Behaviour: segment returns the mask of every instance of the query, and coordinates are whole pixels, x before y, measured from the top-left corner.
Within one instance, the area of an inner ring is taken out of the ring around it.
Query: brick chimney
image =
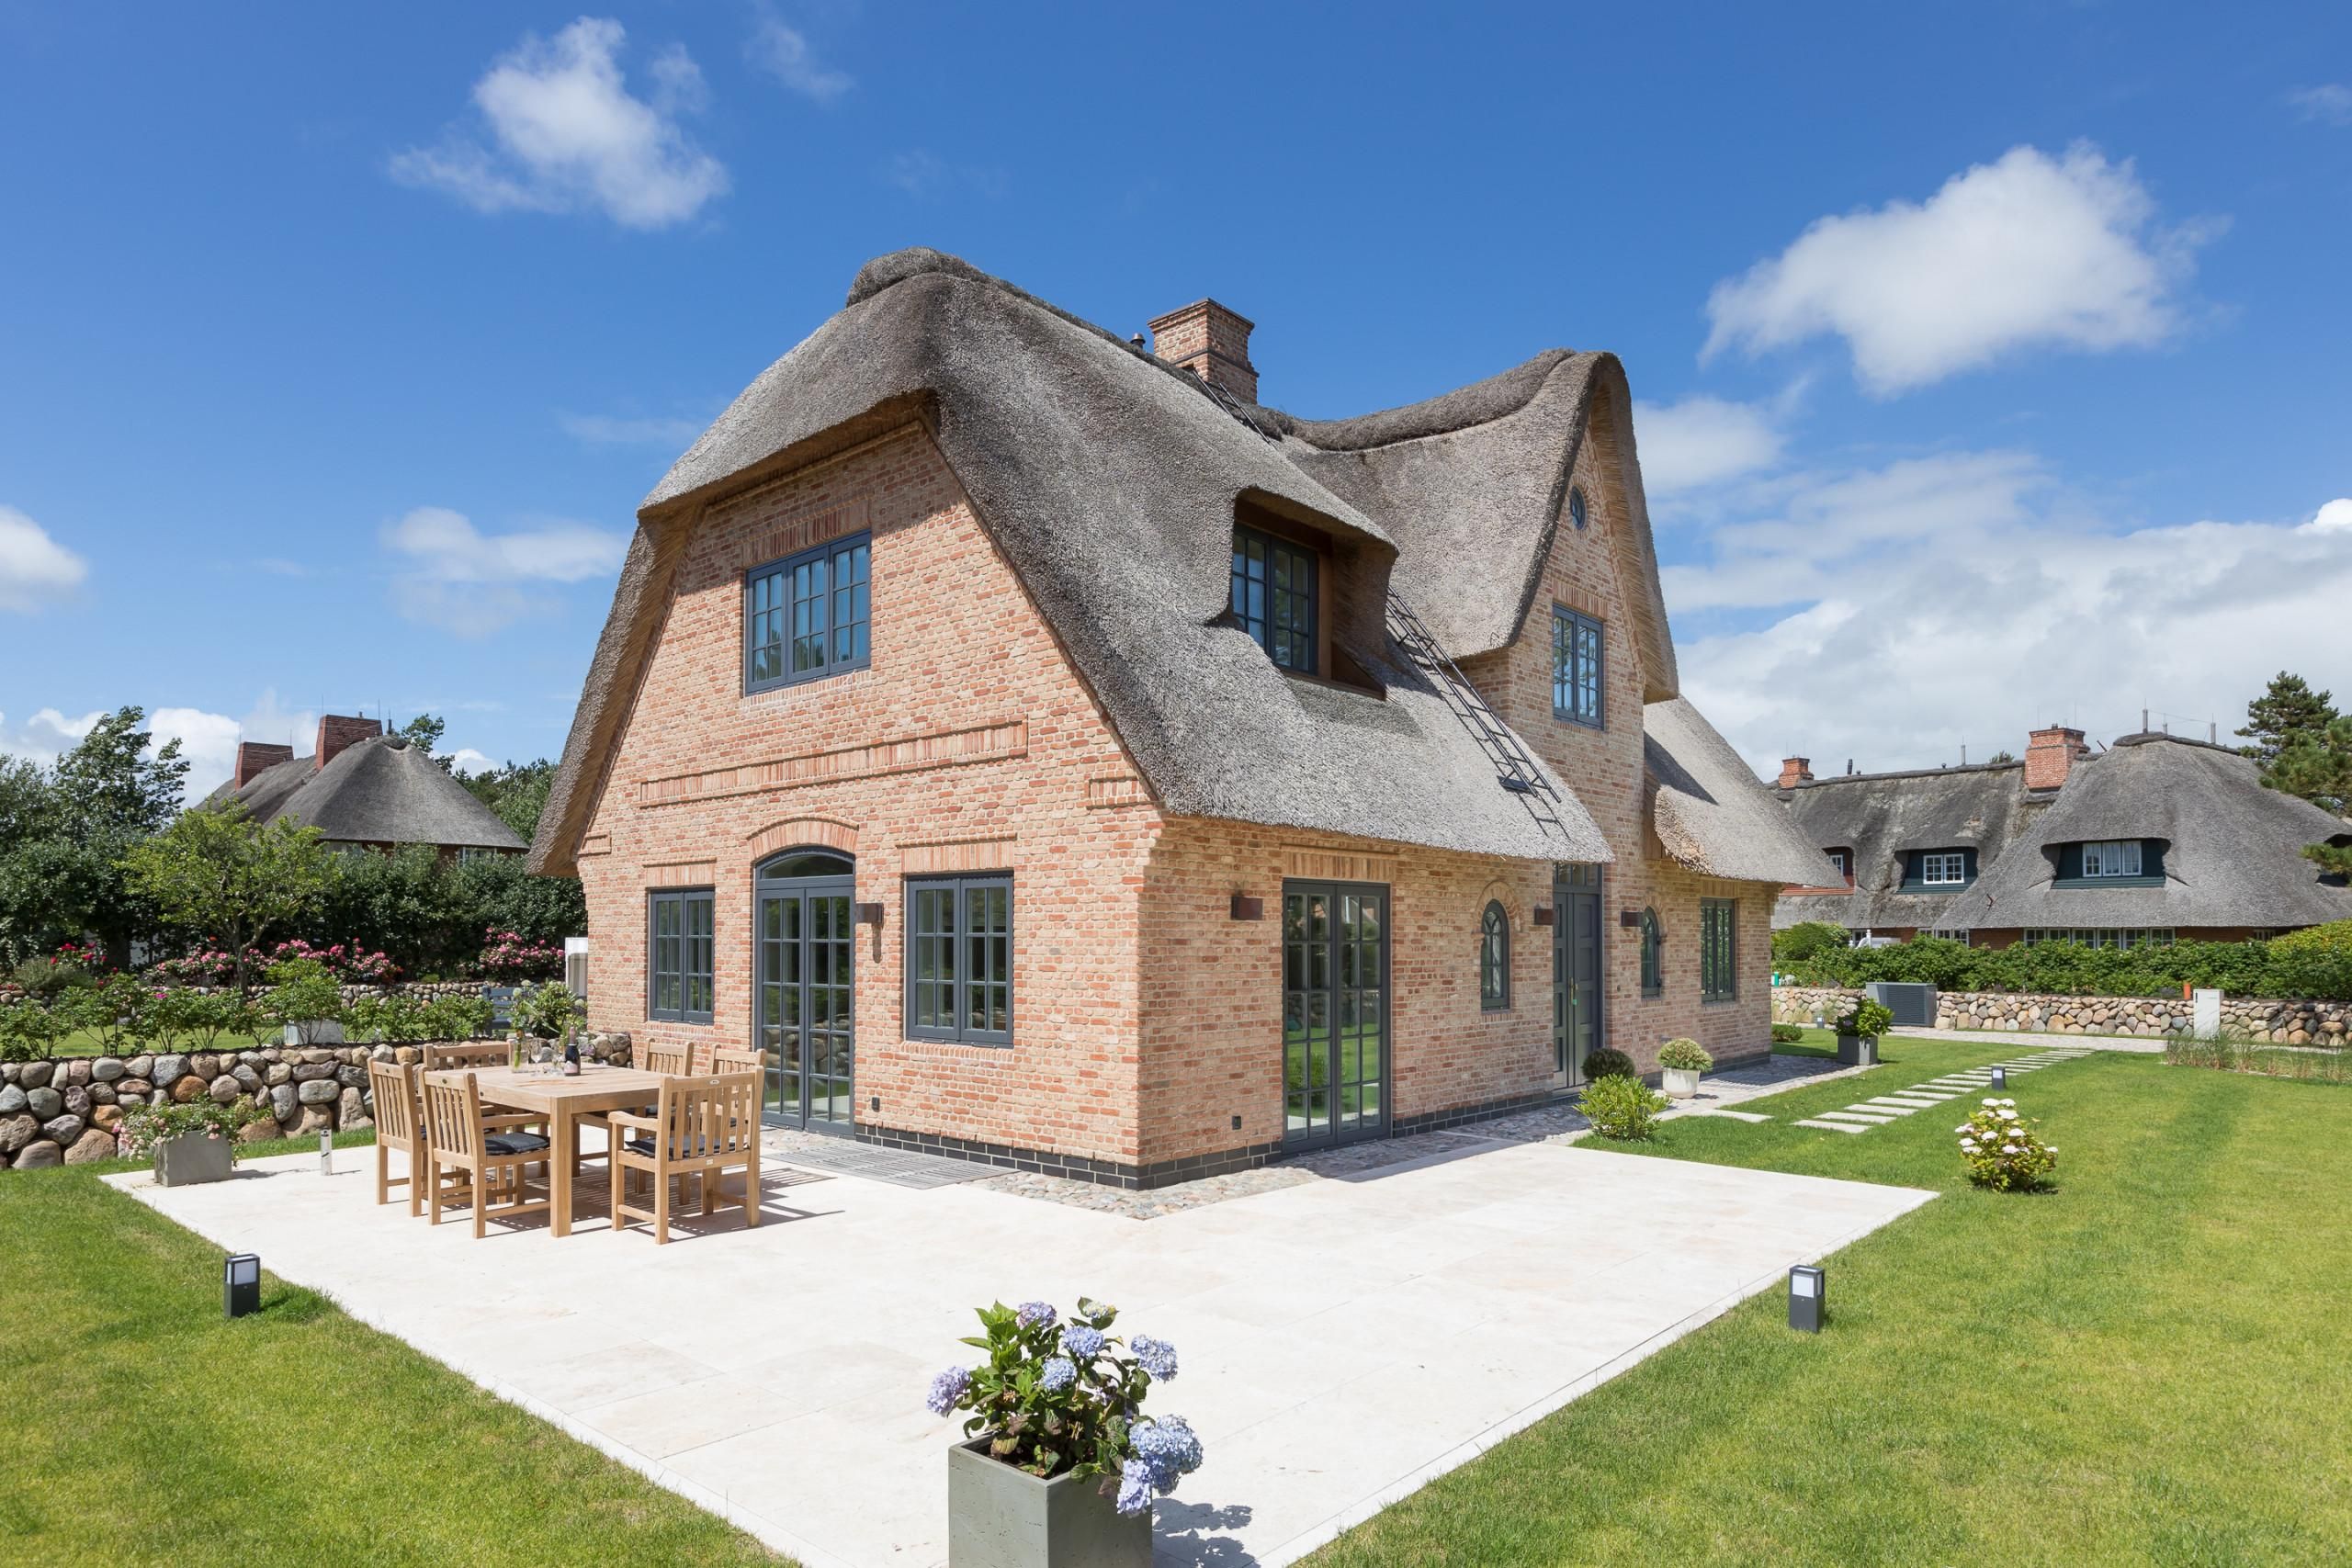
[[[322,769],[337,755],[354,743],[380,736],[383,732],[380,720],[362,717],[328,715],[320,720],[314,756],[314,769]]]
[[[2082,730],[2055,726],[2032,731],[2024,761],[2024,782],[2027,789],[2036,791],[2057,789],[2067,780],[2073,761],[2089,753]]]
[[[232,787],[240,790],[267,768],[293,760],[291,744],[277,744],[241,741],[237,750]]]
[[[1810,769],[1809,759],[1802,757],[1789,757],[1782,760],[1777,788],[1791,789],[1802,783],[1813,783],[1814,776]]]
[[[1155,355],[1166,363],[1191,371],[1249,404],[1258,401],[1258,375],[1249,357],[1249,340],[1255,323],[1212,299],[1204,299],[1149,321]]]

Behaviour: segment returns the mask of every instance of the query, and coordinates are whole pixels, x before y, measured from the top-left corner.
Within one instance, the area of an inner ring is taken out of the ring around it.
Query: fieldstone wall
[[[2190,1001],[2176,997],[2143,998],[2086,997],[2002,992],[1939,992],[1938,1028],[2150,1037],[2190,1034],[2193,1025]],[[2228,1037],[2271,1043],[2343,1044],[2352,1030],[2352,1003],[2310,999],[2237,998],[2224,996],[2222,1005],[2222,1031]],[[1847,1012],[1863,994],[1858,989],[1783,986],[1773,990],[1773,1021],[1809,1024],[1818,1016],[1832,1021]]]
[[[264,1112],[239,1135],[244,1143],[372,1126],[367,1065],[370,1058],[408,1064],[422,1060],[421,1045],[357,1044],[49,1059],[0,1065],[0,1168],[25,1169],[114,1158],[120,1153],[119,1127],[126,1107],[166,1100],[183,1104],[205,1096],[224,1106],[244,1100]],[[628,1063],[631,1036],[621,1032],[582,1034],[582,1050],[591,1060]]]

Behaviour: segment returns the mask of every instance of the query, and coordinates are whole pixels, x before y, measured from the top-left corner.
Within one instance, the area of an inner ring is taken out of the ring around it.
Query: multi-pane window
[[[745,688],[749,692],[800,682],[865,666],[870,662],[870,536],[860,534],[828,543],[754,570],[747,577],[745,613]]]
[[[983,876],[910,879],[907,884],[908,922],[906,1032],[909,1038],[1001,1045],[1011,1043],[1012,896],[1012,877],[1001,874]]]
[[[1317,558],[1313,549],[1250,528],[1237,526],[1233,533],[1229,608],[1236,620],[1267,652],[1276,666],[1307,674],[1317,673]]]
[[[1850,878],[1849,852],[1844,849],[1832,849],[1825,852],[1826,857],[1835,866],[1840,879]]]
[[[2142,874],[2143,862],[2141,840],[2086,841],[2083,847],[2083,875],[2087,878],[2098,877],[2136,876]]]
[[[1957,942],[1964,945],[1971,942],[1971,933],[1967,929],[1949,928],[1937,928],[1931,930],[1929,933],[1933,938]]]
[[[1702,1002],[1734,1000],[1737,995],[1736,900],[1702,899],[1700,909],[1700,952]]]
[[[1488,901],[1482,915],[1480,955],[1480,990],[1482,1010],[1498,1010],[1510,1007],[1510,932],[1507,914],[1499,901]]]
[[[1966,863],[1964,852],[1927,852],[1919,856],[1920,881],[1927,886],[1955,886],[1966,882]]]
[[[712,1021],[714,991],[713,891],[707,888],[658,891],[648,895],[648,1018],[655,1020],[706,1023]]]
[[[1642,994],[1645,998],[1657,998],[1663,994],[1662,925],[1654,908],[1645,908],[1640,915],[1640,982]]]
[[[2173,946],[2177,932],[2172,928],[2125,928],[2074,929],[2057,928],[2053,929],[2026,929],[2022,933],[2022,941],[2028,947],[2045,944],[2064,944],[2124,951],[2142,946]]]
[[[1577,612],[1555,604],[1553,618],[1553,700],[1555,717],[1597,728],[1603,725],[1603,632],[1601,623]]]

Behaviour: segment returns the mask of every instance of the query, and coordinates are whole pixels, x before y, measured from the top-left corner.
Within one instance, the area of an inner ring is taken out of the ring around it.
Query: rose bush
[[[2029,1190],[2045,1184],[2055,1168],[2057,1149],[2042,1143],[2033,1130],[2039,1123],[2019,1117],[2014,1099],[1986,1096],[1966,1122],[1956,1128],[1961,1151],[1973,1182],[2001,1191]]]

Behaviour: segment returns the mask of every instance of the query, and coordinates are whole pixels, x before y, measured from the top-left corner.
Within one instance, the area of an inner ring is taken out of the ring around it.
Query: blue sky
[[[148,705],[217,778],[239,737],[304,739],[321,709],[444,713],[452,747],[518,760],[559,750],[637,502],[704,421],[835,308],[862,259],[911,243],[954,251],[1122,333],[1205,293],[1251,316],[1266,400],[1321,417],[1417,400],[1564,344],[1625,358],[1688,693],[1759,764],[1790,750],[1871,768],[1981,757],[2054,717],[2111,737],[2149,706],[2201,734],[2284,663],[2352,697],[2342,626],[2352,543],[2352,13],[2337,5],[2206,8],[2089,5],[1386,10],[1375,6],[930,9],[825,3],[175,7],[83,3],[0,10],[0,750],[53,752],[103,707]]]

